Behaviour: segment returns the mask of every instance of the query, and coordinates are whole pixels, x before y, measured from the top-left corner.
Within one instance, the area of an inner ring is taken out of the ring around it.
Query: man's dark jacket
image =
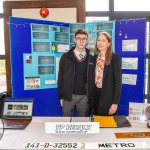
[[[75,58],[73,52],[73,51],[75,48],[74,46],[73,48],[62,56],[59,65],[58,82],[58,95],[59,99],[64,99],[68,101],[72,101],[73,87],[75,80],[74,82],[75,71]],[[94,64],[94,59],[92,55],[88,53],[91,52],[87,49],[86,48],[87,58],[88,56],[87,73],[87,82],[85,86],[86,86],[86,94],[88,98],[88,103],[90,103],[91,102],[93,97],[94,83]]]

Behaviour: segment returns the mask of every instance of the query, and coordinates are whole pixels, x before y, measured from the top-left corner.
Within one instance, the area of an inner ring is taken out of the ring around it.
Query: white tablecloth
[[[29,142],[78,142],[82,143],[89,142],[150,142],[150,138],[139,138],[117,139],[114,134],[114,133],[121,132],[150,132],[150,129],[148,128],[147,128],[146,124],[132,124],[132,127],[118,128],[100,128],[99,134],[87,134],[83,135],[83,134],[65,135],[61,134],[62,135],[50,134],[46,134],[45,131],[45,122],[58,121],[66,121],[64,120],[68,118],[59,117],[61,118],[45,117],[33,117],[32,122],[23,130],[12,130],[8,129],[4,131],[4,134],[1,140],[0,141],[0,149],[23,149],[23,145]]]

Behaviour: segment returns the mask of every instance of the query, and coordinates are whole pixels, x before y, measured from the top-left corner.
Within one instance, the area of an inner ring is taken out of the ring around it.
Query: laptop
[[[33,106],[33,98],[5,98],[4,101],[2,117],[4,125],[4,129],[25,129],[27,125],[31,122],[32,118]]]

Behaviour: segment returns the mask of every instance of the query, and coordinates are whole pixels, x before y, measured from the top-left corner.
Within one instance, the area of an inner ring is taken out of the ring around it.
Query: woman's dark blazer
[[[96,112],[95,116],[96,115],[108,115],[108,112],[112,104],[119,104],[121,92],[122,86],[122,78],[121,65],[121,61],[120,57],[116,54],[113,54],[112,59],[110,65],[105,65],[104,69],[103,78],[102,89],[100,90],[101,94],[99,95],[101,95],[99,99],[98,100],[96,96],[94,99],[95,103],[95,109],[97,109],[97,110],[93,112]],[[95,55],[95,65],[96,67],[96,63],[97,55]]]

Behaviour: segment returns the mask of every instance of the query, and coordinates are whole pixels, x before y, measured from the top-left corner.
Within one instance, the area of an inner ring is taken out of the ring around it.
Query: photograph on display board
[[[36,88],[40,88],[40,77],[25,77],[25,88],[29,89]]]
[[[70,34],[75,34],[75,32],[79,29],[85,29],[85,23],[80,23],[76,24],[70,24]]]
[[[108,29],[106,30],[111,29],[113,28],[113,23],[101,23],[99,24],[98,22],[97,26],[97,30],[105,30]]]
[[[32,62],[32,55],[26,55],[25,60],[26,58],[25,62],[28,64],[31,64]]]
[[[52,31],[57,31],[58,30],[57,27],[52,27]]]
[[[54,66],[38,66],[38,74],[54,74]]]
[[[44,31],[49,32],[49,25],[41,24],[32,24],[32,26],[31,26],[33,31]]]
[[[135,74],[122,74],[122,84],[135,85],[137,84],[137,75]]]
[[[138,40],[136,39],[132,40],[122,40],[122,51],[137,51],[138,49]]]
[[[54,56],[38,56],[38,64],[53,64],[54,66]]]
[[[56,41],[65,42],[69,42],[69,34],[67,33],[59,32],[55,32],[55,39]]]
[[[33,52],[49,52],[50,50],[50,43],[48,42],[33,42]]]
[[[61,26],[60,28],[60,32],[69,32],[69,27],[65,27]]]
[[[49,39],[49,33],[37,32],[33,32],[33,38],[36,39]]]
[[[67,44],[57,44],[57,52],[65,53],[66,52],[69,50],[69,45]]]
[[[122,69],[136,70],[138,69],[138,58],[122,58]]]

